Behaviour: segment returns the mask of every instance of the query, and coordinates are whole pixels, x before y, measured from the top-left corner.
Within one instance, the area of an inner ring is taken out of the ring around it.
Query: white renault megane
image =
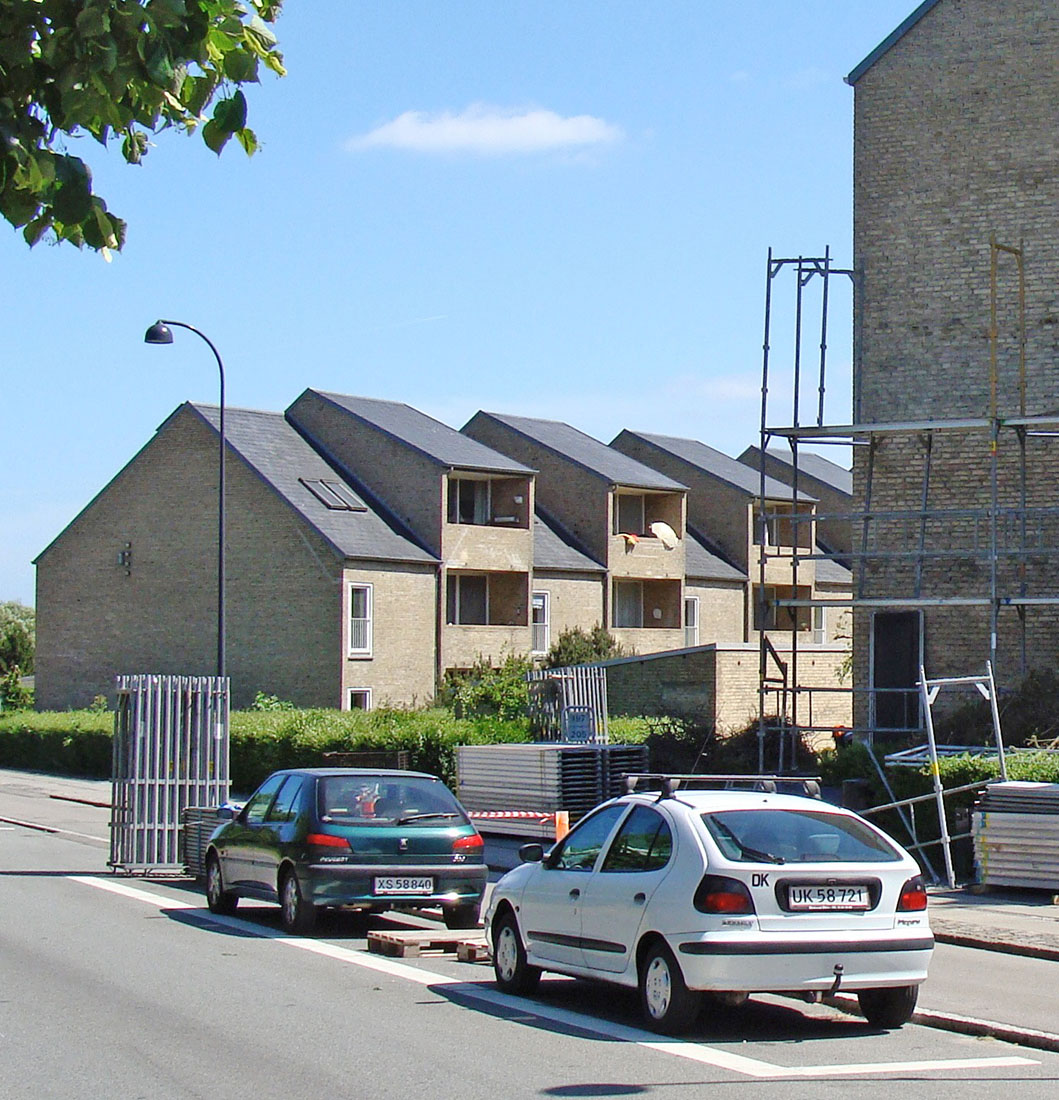
[[[933,951],[925,887],[916,861],[887,835],[857,815],[805,795],[776,793],[777,777],[738,777],[754,789],[733,789],[737,777],[630,776],[632,792],[598,806],[546,854],[539,843],[522,846],[522,864],[502,877],[493,891],[485,919],[494,947],[494,972],[502,991],[528,993],[546,970],[638,988],[646,1023],[655,1030],[674,1034],[689,1028],[708,993],[721,1002],[737,1003],[753,992],[795,993],[811,1001],[840,990],[857,994],[863,1015],[876,1027],[898,1027],[910,1018]]]

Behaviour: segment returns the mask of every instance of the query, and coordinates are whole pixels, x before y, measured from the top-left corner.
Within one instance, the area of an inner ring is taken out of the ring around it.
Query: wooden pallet
[[[422,929],[386,930],[369,931],[367,941],[368,951],[394,957],[407,958],[454,953],[463,961],[479,961],[481,955],[476,953],[487,949],[484,932]],[[464,959],[460,948],[466,949],[468,957]]]

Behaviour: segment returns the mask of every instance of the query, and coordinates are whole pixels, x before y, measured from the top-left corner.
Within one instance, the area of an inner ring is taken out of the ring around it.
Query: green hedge
[[[280,768],[320,765],[325,751],[408,751],[410,767],[439,775],[451,785],[455,783],[457,745],[529,741],[531,737],[527,720],[490,717],[456,718],[448,711],[439,709],[411,711],[382,709],[367,711],[308,710],[233,711],[231,717],[231,781],[233,792],[248,793],[269,773]],[[49,712],[18,711],[0,713],[0,766],[82,777],[110,778],[113,714],[97,711]],[[610,721],[612,742],[639,743],[648,740],[658,723],[647,719],[621,718]]]

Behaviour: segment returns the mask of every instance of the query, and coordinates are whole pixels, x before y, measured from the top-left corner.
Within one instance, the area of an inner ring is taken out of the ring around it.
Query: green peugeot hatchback
[[[487,875],[481,837],[452,793],[438,777],[418,772],[331,768],[281,770],[268,777],[235,816],[218,827],[210,838],[205,856],[206,898],[211,912],[231,915],[242,897],[279,902],[285,930],[301,935],[312,931],[320,908],[342,906],[377,912],[392,908],[440,908],[448,928],[476,927]]]

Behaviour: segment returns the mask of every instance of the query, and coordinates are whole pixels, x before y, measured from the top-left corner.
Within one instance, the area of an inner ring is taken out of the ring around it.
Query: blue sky
[[[290,0],[277,28],[290,75],[249,89],[250,121],[264,147],[253,159],[233,147],[217,159],[195,135],[163,134],[137,169],[86,139],[72,144],[93,168],[97,189],[130,225],[126,249],[111,262],[67,246],[27,249],[17,232],[0,225],[6,351],[0,427],[4,537],[0,542],[0,598],[33,603],[33,559],[185,400],[217,401],[217,368],[206,345],[181,330],[168,349],[143,345],[143,330],[159,316],[182,320],[208,333],[224,358],[230,405],[281,411],[307,386],[406,402],[459,428],[478,408],[565,420],[608,442],[622,427],[695,437],[735,455],[758,438],[766,255],[819,255],[827,245],[840,266],[851,264],[852,91],[842,78],[917,6],[915,0],[757,0],[744,4],[699,0],[596,0],[592,3]],[[831,423],[848,419],[849,300],[836,292],[830,307]],[[773,365],[786,374],[793,349],[783,336],[794,288],[780,282],[773,334]],[[772,424],[791,421],[778,380]]]

